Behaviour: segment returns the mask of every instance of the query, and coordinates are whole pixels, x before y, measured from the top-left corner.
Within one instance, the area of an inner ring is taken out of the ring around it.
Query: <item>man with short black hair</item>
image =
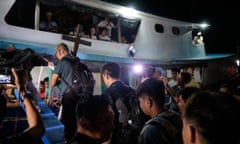
[[[70,142],[70,144],[101,144],[105,142],[110,142],[111,140],[112,133],[114,128],[114,113],[109,102],[101,96],[98,95],[94,96],[87,94],[83,94],[79,100],[77,105],[76,108],[77,130],[77,134]]]
[[[140,103],[140,106],[143,112],[147,115],[151,117],[151,119],[146,122],[138,138],[138,144],[154,144],[158,143],[165,144],[181,144],[182,142],[181,130],[182,128],[182,122],[180,114],[173,111],[165,111],[164,107],[165,99],[165,92],[164,84],[162,81],[155,78],[148,78],[139,86],[136,93]]]
[[[107,98],[111,103],[116,113],[115,116],[116,121],[117,121],[122,125],[127,125],[130,118],[130,117],[127,116],[129,112],[129,111],[122,110],[120,114],[119,110],[122,108],[117,108],[115,104],[117,100],[117,98],[123,95],[127,95],[129,93],[135,94],[135,90],[122,82],[120,79],[120,74],[121,70],[119,65],[116,63],[108,63],[104,65],[102,69],[102,74],[103,80],[105,84],[107,87],[107,89],[103,92],[104,96],[107,96]],[[127,97],[124,99],[127,100],[131,98]],[[121,93],[118,93],[119,92]]]
[[[132,109],[133,110],[135,110],[139,112],[139,114],[142,114],[138,108],[138,103],[137,99],[135,95],[135,90],[129,86],[123,83],[120,79],[120,75],[121,69],[118,63],[108,63],[103,66],[102,70],[102,74],[103,80],[107,87],[107,89],[103,92],[103,96],[110,102],[115,113],[115,129],[114,136],[118,137],[113,139],[116,140],[118,144],[128,144],[136,143],[137,139],[138,131],[140,131],[141,127],[144,123],[141,118],[145,118],[146,117],[141,117],[137,115],[136,116],[133,121]]]

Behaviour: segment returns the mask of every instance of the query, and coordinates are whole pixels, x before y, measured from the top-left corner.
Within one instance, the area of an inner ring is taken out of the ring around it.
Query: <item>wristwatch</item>
[[[23,101],[26,97],[29,98],[31,97],[31,93],[30,92],[26,92],[26,94],[22,96],[20,96],[20,100],[23,102]]]

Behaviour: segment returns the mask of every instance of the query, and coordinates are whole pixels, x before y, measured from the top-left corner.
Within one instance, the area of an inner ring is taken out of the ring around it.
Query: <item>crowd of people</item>
[[[105,18],[101,20],[98,24],[94,25],[86,32],[85,32],[82,30],[80,30],[80,36],[83,37],[92,39],[96,40],[109,41],[113,41],[117,42],[118,40],[116,34],[117,26],[110,21],[109,17],[105,17]],[[70,34],[76,36],[77,34],[77,26],[75,26],[74,30],[70,32]],[[121,37],[123,37],[121,41],[119,42],[126,43],[126,39],[124,39],[124,36]]]
[[[53,92],[47,93],[41,89],[55,89],[61,83],[57,96],[60,94],[62,110],[60,119],[64,125],[64,138],[66,144],[153,144],[157,143],[166,144],[215,144],[224,143],[239,144],[240,140],[237,132],[240,127],[240,102],[239,100],[240,94],[239,90],[232,90],[229,85],[223,85],[216,90],[203,89],[200,84],[194,81],[192,74],[186,71],[172,70],[172,79],[170,80],[163,75],[162,71],[154,67],[151,67],[147,69],[139,86],[135,89],[126,84],[120,79],[121,69],[120,64],[116,63],[106,63],[102,68],[101,73],[102,79],[107,88],[99,95],[94,95],[93,91],[75,92],[68,96],[65,92],[74,82],[73,77],[73,66],[68,59],[76,59],[71,53],[67,45],[63,43],[59,43],[56,47],[56,56],[58,60],[51,77],[44,79],[41,83],[39,93],[29,91],[44,99],[53,97]],[[28,129],[19,135],[6,138],[0,141],[1,144],[9,143],[35,143],[39,142],[45,131],[45,127],[36,103],[31,99],[27,93],[30,89],[28,86],[30,69],[22,69],[20,72],[13,68],[12,72],[15,78],[15,84],[21,99],[25,106],[28,124]],[[6,110],[6,101],[4,97],[4,87],[0,87],[1,113],[0,117],[1,123],[4,118],[4,114]],[[167,98],[172,98],[170,103]]]
[[[102,18],[98,23],[92,26],[86,30],[83,30],[83,27],[81,27],[79,35],[82,37],[88,38],[96,40],[110,41],[114,41],[116,42],[118,41],[122,43],[128,43],[125,37],[122,35],[120,40],[118,40],[117,35],[117,30],[118,26],[111,21],[109,17],[105,16],[107,17]],[[58,22],[53,19],[53,13],[48,11],[45,14],[46,17],[45,20],[41,21],[39,25],[39,30],[44,31],[58,33],[60,32],[59,27],[57,23]],[[71,35],[76,36],[77,34],[77,24],[73,29],[73,30],[68,33]]]

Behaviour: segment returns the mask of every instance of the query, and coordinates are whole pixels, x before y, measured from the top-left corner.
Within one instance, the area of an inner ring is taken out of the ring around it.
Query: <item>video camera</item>
[[[0,84],[4,84],[13,83],[13,76],[10,68],[6,67],[1,67],[0,70]]]
[[[34,53],[34,51],[28,48],[29,49],[20,50],[16,50],[9,52],[5,52],[0,54],[0,85],[1,83],[4,84],[10,83],[13,84],[14,82],[14,78],[11,70],[13,67],[17,69],[18,70],[23,69],[22,64],[23,66],[23,63],[30,55]]]
[[[22,68],[19,64],[19,66],[2,66],[0,65],[1,66],[0,69],[0,84],[14,84],[15,80],[13,74],[12,75],[12,70],[11,70],[13,67],[16,68],[17,71],[22,70]]]

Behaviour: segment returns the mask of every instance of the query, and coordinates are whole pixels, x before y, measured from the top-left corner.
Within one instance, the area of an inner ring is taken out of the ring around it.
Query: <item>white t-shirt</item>
[[[108,34],[111,38],[111,31],[114,26],[115,25],[111,22],[109,22],[102,20],[104,21],[100,21],[98,25],[98,27],[104,27],[108,29]]]

